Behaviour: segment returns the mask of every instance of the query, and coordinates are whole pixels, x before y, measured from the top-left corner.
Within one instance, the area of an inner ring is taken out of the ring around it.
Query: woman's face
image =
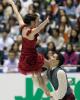
[[[35,21],[31,21],[31,27],[34,28],[36,27]]]

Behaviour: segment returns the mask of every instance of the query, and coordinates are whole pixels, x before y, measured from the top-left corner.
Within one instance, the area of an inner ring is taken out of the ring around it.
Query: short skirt
[[[31,55],[25,56],[27,55],[21,55],[19,62],[19,67],[18,65],[19,72],[25,75],[29,74],[30,73],[37,73],[42,71],[42,67],[44,64],[44,56],[41,54],[37,53],[37,55]]]

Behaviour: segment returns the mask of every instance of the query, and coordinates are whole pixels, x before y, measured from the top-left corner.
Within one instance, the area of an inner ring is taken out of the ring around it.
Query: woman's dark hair
[[[28,25],[30,25],[32,21],[35,21],[38,16],[36,15],[38,14],[28,14],[26,15],[25,15],[23,19],[24,20],[24,24],[25,23]]]

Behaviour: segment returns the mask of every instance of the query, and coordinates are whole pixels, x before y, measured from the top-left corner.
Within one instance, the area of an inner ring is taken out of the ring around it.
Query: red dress
[[[35,40],[29,40],[23,37],[22,40],[22,49],[20,58],[19,63],[19,67],[18,65],[19,71],[19,72],[26,75],[26,74],[34,72],[36,73],[41,71],[42,67],[44,63],[44,59],[43,55],[42,55],[38,53],[37,54],[36,48],[37,34],[34,39]],[[31,30],[29,30],[26,34],[28,34],[26,35],[30,34]]]

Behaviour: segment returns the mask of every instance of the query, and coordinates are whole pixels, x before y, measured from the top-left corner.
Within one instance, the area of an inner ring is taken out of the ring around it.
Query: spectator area
[[[61,52],[65,58],[66,64],[64,61],[64,65],[63,65],[66,70],[66,71],[75,72],[80,72],[80,0],[14,0],[19,11],[23,18],[26,14],[31,13],[38,13],[40,16],[40,21],[42,21],[47,17],[45,16],[50,16],[50,23],[46,26],[44,30],[41,31],[37,41],[36,50],[40,53],[42,53],[47,59],[49,56],[50,53],[51,55],[51,51],[55,51],[55,48],[57,52]],[[0,0],[0,67],[0,73],[11,72],[18,72],[18,68],[17,70],[20,55],[21,51],[22,43],[22,38],[21,34],[19,30],[20,29],[15,15],[11,6],[5,2],[7,0]],[[15,58],[14,62],[11,62],[11,57]]]

